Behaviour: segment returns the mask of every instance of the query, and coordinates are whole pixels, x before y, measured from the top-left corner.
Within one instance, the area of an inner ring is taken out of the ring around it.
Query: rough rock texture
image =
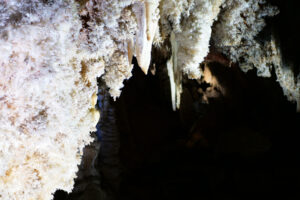
[[[90,60],[84,56],[84,49],[79,47],[81,22],[77,14],[77,9],[73,1],[57,1],[53,3],[41,3],[37,1],[0,1],[0,36],[0,111],[0,199],[6,200],[15,199],[39,199],[44,200],[52,199],[52,195],[58,188],[71,192],[76,174],[78,164],[80,164],[83,147],[91,141],[89,132],[94,130],[99,117],[92,100],[93,93],[97,92],[96,85],[96,77],[101,75],[105,69],[102,61]],[[92,64],[87,66],[87,61]]]
[[[252,0],[248,1],[228,0],[222,4],[222,11],[220,14],[219,19],[214,28],[214,33],[212,37],[216,47],[221,48],[222,52],[229,56],[233,62],[238,62],[242,70],[246,72],[254,67],[258,68],[258,76],[271,77],[270,68],[273,62],[271,49],[268,47],[269,43],[268,41],[261,43],[256,39],[256,37],[266,25],[264,18],[278,14],[277,8],[266,4],[266,0]]]
[[[87,27],[84,30],[89,42],[87,45],[90,50],[88,54],[94,54],[104,59],[106,68],[105,69],[105,74],[103,78],[110,89],[110,92],[113,97],[118,97],[120,94],[120,90],[123,86],[123,80],[131,77],[132,64],[129,62],[128,51],[128,41],[132,40],[133,35],[136,31],[136,21],[133,15],[133,11],[127,7],[132,4],[133,0],[119,1],[115,1],[111,0],[105,1],[90,0],[85,2],[80,11],[82,17],[87,17],[86,24]]]
[[[294,73],[290,64],[283,62],[279,44],[270,33],[266,39],[258,41],[258,36],[265,26],[265,17],[277,15],[278,11],[275,7],[270,6],[263,0],[148,0],[24,0],[0,0],[0,171],[0,199],[51,199],[56,189],[71,191],[84,146],[92,141],[89,132],[95,130],[95,125],[100,116],[94,107],[96,100],[96,78],[101,76],[109,89],[110,95],[116,99],[120,96],[123,81],[131,77],[132,65],[132,57],[135,56],[142,71],[146,74],[151,63],[152,42],[170,54],[169,69],[174,91],[174,82],[178,93],[173,95],[173,109],[180,104],[182,73],[193,79],[198,79],[202,76],[199,64],[205,60],[211,44],[230,58],[232,62],[237,62],[244,72],[255,67],[259,76],[269,77],[273,67],[280,84],[289,100],[298,102],[298,109],[300,109],[300,76]]]
[[[200,78],[201,76],[199,65],[204,59],[207,54],[209,50],[209,44],[211,33],[211,27],[220,10],[219,8],[223,0],[209,0],[187,1],[177,1],[179,0],[167,1],[167,0],[162,2],[162,20],[163,26],[162,31],[168,32],[166,33],[174,31],[175,33],[175,39],[178,44],[178,50],[177,63],[180,67],[182,72],[186,74],[191,78]],[[172,21],[172,25],[170,26],[168,21]]]
[[[297,102],[297,110],[300,111],[300,75],[294,74],[291,63],[283,63],[279,42],[275,40],[274,33],[270,32],[264,37],[259,35],[266,25],[265,18],[275,16],[280,12],[277,7],[269,5],[266,0],[251,0],[247,1],[233,0],[227,0],[222,5],[222,11],[217,22],[214,27],[212,37],[215,47],[218,48],[234,62],[238,63],[243,72],[256,68],[258,76],[266,77],[270,77],[273,66],[274,67],[277,79],[289,101]]]

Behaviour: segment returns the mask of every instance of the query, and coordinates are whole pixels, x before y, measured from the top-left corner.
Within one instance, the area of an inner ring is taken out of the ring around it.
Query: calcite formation
[[[52,195],[58,188],[71,192],[78,164],[80,164],[83,147],[91,141],[89,132],[94,130],[99,117],[98,113],[94,108],[93,94],[97,91],[96,84],[96,77],[101,75],[104,70],[104,62],[96,57],[86,57],[84,48],[80,47],[80,36],[81,22],[75,4],[63,0],[52,3],[44,3],[37,1],[1,1],[0,10],[0,99],[0,199],[6,200],[19,199],[52,199]]]
[[[261,44],[254,39],[265,25],[264,17],[276,15],[278,11],[275,7],[269,6],[262,0],[133,0],[8,0],[0,0],[0,149],[0,199],[35,199],[48,200],[53,198],[52,194],[59,188],[71,193],[78,165],[81,159],[83,147],[92,141],[89,132],[94,130],[100,114],[94,107],[96,100],[96,78],[101,77],[107,86],[112,97],[116,99],[120,95],[123,81],[131,77],[133,55],[146,75],[151,62],[151,52],[153,43],[160,48],[169,49],[171,57],[167,64],[172,87],[173,109],[179,108],[182,76],[186,75],[190,78],[197,79],[201,77],[200,64],[209,52],[209,45],[213,42],[216,48],[231,58],[233,62],[239,62],[243,71],[256,67],[259,75],[270,76],[270,68],[274,67],[279,81],[289,100],[299,102],[299,94],[300,82],[289,68],[283,68],[279,47],[273,39]]]
[[[258,40],[258,34],[262,31],[266,24],[265,19],[267,17],[271,17],[278,14],[279,12],[278,8],[267,3],[266,0],[251,0],[247,1],[235,0],[227,0],[222,5],[222,11],[217,22],[214,27],[212,38],[216,47],[233,61],[238,63],[242,71],[246,72],[251,69],[256,68],[258,76],[266,77],[270,77],[272,68],[274,68],[278,81],[282,88],[284,93],[289,100],[297,103],[297,110],[300,111],[300,74],[298,75],[293,73],[291,63],[284,63],[282,57],[279,44],[280,41],[276,41],[273,33],[269,34],[268,37]]]
[[[209,51],[209,43],[211,35],[213,22],[217,17],[220,10],[219,8],[223,1],[221,0],[210,0],[188,1],[173,0],[169,1],[162,1],[162,17],[161,19],[163,35],[170,35],[172,53],[172,57],[168,63],[168,68],[170,79],[173,110],[180,107],[180,102],[182,73],[187,74],[189,78],[197,79],[201,77],[199,65],[202,62]]]
[[[162,14],[163,28],[162,30],[166,33],[173,30],[175,34],[175,39],[178,43],[177,64],[181,67],[181,71],[188,75],[191,78],[200,78],[201,76],[199,65],[202,62],[209,51],[209,43],[211,35],[212,30],[211,28],[215,19],[216,19],[220,10],[219,8],[223,1],[221,0],[208,0],[188,1],[184,1],[173,0],[169,1],[162,1]],[[171,27],[169,21],[173,22]]]

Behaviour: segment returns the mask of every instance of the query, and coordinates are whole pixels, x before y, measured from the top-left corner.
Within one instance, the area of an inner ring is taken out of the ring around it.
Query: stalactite
[[[278,8],[268,5],[265,0],[125,0],[58,0],[52,1],[32,0],[0,0],[0,152],[0,199],[34,199],[49,200],[57,189],[71,192],[76,174],[77,166],[80,162],[84,146],[93,141],[88,132],[93,131],[100,116],[95,106],[96,79],[100,76],[108,88],[110,95],[115,99],[119,97],[125,81],[131,77],[133,55],[146,75],[151,62],[152,43],[163,51],[169,53],[171,58],[167,65],[171,81],[173,108],[179,108],[183,77],[199,80],[202,76],[200,65],[208,54],[210,45],[218,51],[225,54],[232,62],[236,62],[243,72],[255,68],[259,76],[270,77],[273,68],[280,84],[288,100],[297,102],[299,111],[300,77],[288,62],[283,62],[279,44],[270,33],[266,38],[258,39],[266,24],[265,18],[278,15]],[[114,127],[113,106],[109,105],[103,109],[102,136],[102,165],[119,164],[114,158],[118,150],[118,145],[112,146],[117,140],[117,130],[106,127]],[[109,148],[113,154],[105,152]]]

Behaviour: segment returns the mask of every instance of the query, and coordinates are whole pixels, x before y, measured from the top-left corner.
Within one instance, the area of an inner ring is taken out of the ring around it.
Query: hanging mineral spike
[[[84,147],[91,142],[90,132],[96,130],[95,125],[99,118],[99,111],[95,108],[97,85],[97,78],[102,80],[107,87],[111,96],[115,99],[119,97],[125,81],[131,77],[133,68],[132,59],[134,55],[142,71],[147,74],[151,59],[152,43],[161,47],[156,50],[164,52],[166,60],[171,57],[167,65],[169,71],[172,93],[173,109],[179,108],[183,73],[188,78],[201,79],[200,65],[210,50],[210,45],[239,66],[245,72],[255,68],[259,76],[270,77],[274,71],[287,99],[298,103],[298,108],[300,112],[300,75],[289,62],[283,63],[280,47],[275,39],[270,40],[272,33],[262,41],[257,39],[266,24],[265,17],[272,17],[278,13],[278,9],[268,4],[266,0],[58,0],[52,1],[38,0],[0,0],[0,199],[8,200],[17,199],[28,200],[32,199],[51,200],[56,190],[72,191]]]
[[[135,46],[136,52],[136,56],[138,63],[139,66],[146,75],[148,72],[149,67],[151,59],[151,55],[152,45],[154,37],[156,30],[158,27],[158,23],[159,17],[158,12],[159,0],[149,1],[151,0],[147,0],[143,2],[137,2],[135,5],[135,12],[137,19],[138,31],[136,37],[136,42]]]

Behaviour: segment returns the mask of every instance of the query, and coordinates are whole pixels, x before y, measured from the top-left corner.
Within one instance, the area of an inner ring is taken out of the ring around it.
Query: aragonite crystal
[[[265,25],[264,16],[274,16],[278,11],[274,7],[262,6],[266,4],[264,0],[136,0],[21,0],[0,0],[0,198],[5,200],[20,199],[28,200],[33,199],[48,200],[53,198],[52,194],[59,188],[71,193],[84,146],[91,142],[90,131],[94,130],[100,114],[94,107],[97,88],[96,78],[101,77],[106,84],[112,97],[116,98],[120,96],[123,81],[131,77],[132,57],[136,57],[139,65],[146,75],[151,61],[152,43],[167,49],[171,55],[168,67],[172,82],[173,109],[179,108],[180,100],[182,73],[190,78],[201,78],[201,71],[199,66],[209,51],[209,45],[212,37],[216,47],[234,61],[241,62],[241,68],[245,71],[254,67],[258,69],[259,75],[269,76],[270,66],[274,66],[279,81],[289,100],[299,102],[299,75],[296,82],[292,71],[282,69],[279,47],[272,40],[262,45],[253,40]],[[169,47],[163,42],[171,39]]]
[[[40,1],[2,1],[0,5],[0,135],[0,200],[7,200],[19,199],[28,200],[47,200],[52,199],[52,194],[59,189],[71,192],[81,158],[83,147],[91,141],[89,132],[94,130],[99,117],[98,111],[94,109],[95,100],[92,101],[93,93],[97,92],[96,83],[96,77],[101,75],[104,71],[104,62],[96,58],[91,59],[84,57],[84,49],[80,47],[80,35],[81,23],[74,2],[61,0],[54,3],[40,3]]]

